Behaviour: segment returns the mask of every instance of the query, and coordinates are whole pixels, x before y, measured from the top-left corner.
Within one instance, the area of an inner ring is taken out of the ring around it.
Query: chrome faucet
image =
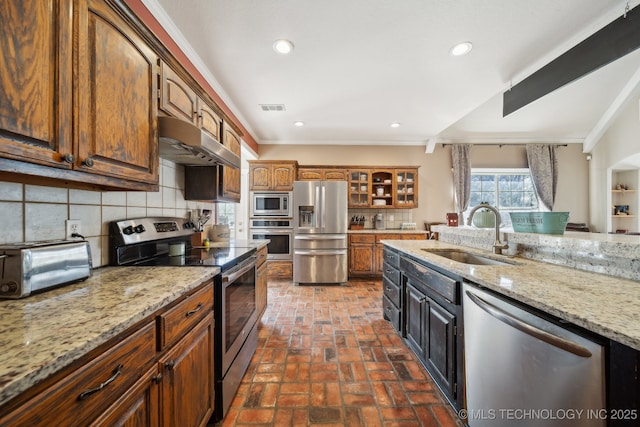
[[[472,225],[472,218],[476,211],[480,208],[485,208],[491,211],[495,214],[495,241],[493,245],[493,253],[498,254],[502,254],[502,250],[508,248],[508,244],[501,242],[499,236],[499,229],[501,222],[501,216],[498,210],[494,207],[486,203],[482,203],[472,208],[469,214],[467,225]]]

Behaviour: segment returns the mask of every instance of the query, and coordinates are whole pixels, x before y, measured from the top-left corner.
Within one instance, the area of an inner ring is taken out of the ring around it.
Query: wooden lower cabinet
[[[383,247],[382,240],[426,240],[426,233],[354,233],[349,235],[349,277],[382,277],[384,268]]]
[[[267,272],[268,278],[275,279],[292,279],[293,275],[293,263],[290,261],[267,261]]]
[[[267,266],[266,257],[261,263],[259,257],[256,263],[256,310],[258,313],[258,319],[260,319],[267,307],[267,294],[268,270]],[[265,251],[266,251],[266,246],[264,247]]]
[[[44,380],[42,385],[26,391],[25,396],[19,403],[0,406],[0,425],[16,427],[83,426],[120,426],[143,427],[168,426],[205,427],[214,411],[214,322],[212,304],[213,286],[210,282],[167,309],[162,309],[143,324],[123,333],[102,351],[96,350],[97,355],[80,366],[67,372],[55,381]],[[189,320],[171,322],[177,313]],[[163,333],[167,338],[165,347],[159,338]]]
[[[158,366],[154,365],[151,369],[144,374],[139,380],[106,411],[96,420],[89,425],[92,427],[101,427],[124,426],[128,427],[149,426],[159,426],[161,417],[160,409],[159,390],[159,380],[161,379]]]
[[[159,366],[163,375],[160,382],[163,426],[206,426],[213,412],[214,406],[214,345],[213,312],[206,317],[159,361]]]

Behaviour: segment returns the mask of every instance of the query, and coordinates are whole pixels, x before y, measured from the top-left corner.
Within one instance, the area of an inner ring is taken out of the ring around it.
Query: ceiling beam
[[[549,93],[595,70],[624,56],[640,47],[640,7],[636,7],[626,13],[589,37],[503,93],[503,117],[523,107]]]

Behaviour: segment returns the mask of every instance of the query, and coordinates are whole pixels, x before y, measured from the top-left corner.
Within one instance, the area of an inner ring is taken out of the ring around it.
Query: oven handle
[[[232,283],[245,273],[255,266],[255,263],[257,258],[256,256],[252,256],[238,265],[223,273],[222,277],[222,281]]]

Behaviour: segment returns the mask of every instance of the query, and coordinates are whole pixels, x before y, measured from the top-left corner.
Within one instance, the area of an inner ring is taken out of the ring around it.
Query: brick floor
[[[419,426],[450,427],[463,425],[446,402],[424,368],[381,314],[382,286],[379,280],[352,280],[346,286],[296,286],[290,281],[269,281],[268,291],[268,306],[260,322],[258,348],[227,415],[220,425],[229,427],[252,426],[323,426],[396,426],[400,427]]]

